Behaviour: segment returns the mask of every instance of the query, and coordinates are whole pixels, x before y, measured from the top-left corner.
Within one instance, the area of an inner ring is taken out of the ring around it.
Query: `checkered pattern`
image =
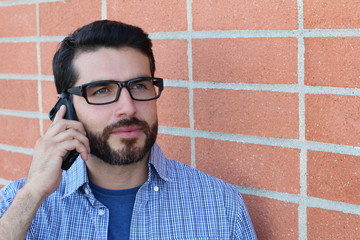
[[[173,160],[165,158],[156,143],[152,149],[149,165],[149,173],[148,180],[138,191],[135,202],[130,231],[130,239],[138,240],[159,239],[163,240],[170,239],[240,239],[245,240],[256,239],[256,235],[240,193],[232,186],[216,178]],[[84,162],[78,159],[71,168],[63,173],[63,179],[57,191],[48,197],[39,209],[33,221],[26,239],[107,239],[109,213],[107,208],[94,198],[88,183],[88,179]],[[23,186],[25,178],[7,185],[0,193],[4,197],[0,202],[0,216],[4,213],[14,197],[17,190]]]

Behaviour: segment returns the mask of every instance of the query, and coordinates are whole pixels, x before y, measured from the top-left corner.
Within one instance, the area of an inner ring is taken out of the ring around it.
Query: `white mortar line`
[[[33,149],[18,147],[2,144],[0,144],[0,150],[2,150],[12,152],[19,153],[27,155],[33,155]]]
[[[188,68],[188,81],[189,103],[189,119],[190,129],[194,131],[194,89],[193,84],[194,86],[193,73],[193,69],[192,48],[192,39],[190,36],[187,40],[187,46]],[[192,32],[192,0],[187,0],[186,2],[187,18],[187,32]],[[191,136],[190,139],[191,161],[191,166],[195,168],[196,168],[196,153],[195,140],[195,136]]]
[[[0,7],[7,6],[25,5],[36,4],[40,3],[55,2],[64,2],[64,0],[10,0],[6,1],[0,1]]]
[[[243,38],[282,38],[313,37],[360,37],[360,29],[305,29],[301,30],[229,30],[207,31],[193,31],[163,32],[159,32],[149,33],[150,39],[209,39],[236,38],[234,39]],[[62,41],[65,36],[29,36],[25,37],[18,37],[0,38],[0,43],[11,42],[9,43],[24,42],[58,42]]]
[[[180,136],[202,138],[243,143],[264,145],[267,146],[281,147],[299,149],[305,148],[309,150],[317,151],[321,151],[334,153],[345,154],[349,155],[360,156],[360,147],[327,143],[316,142],[312,141],[308,141],[304,142],[297,139],[274,138],[268,137],[253,136],[237,134],[230,134],[226,133],[214,132],[199,130],[192,130],[187,128],[183,128],[171,127],[159,126],[159,133],[167,134],[176,136]]]
[[[17,117],[31,118],[36,119],[49,119],[47,113],[34,112],[26,111],[12,110],[4,109],[0,109],[0,115],[12,116]]]
[[[343,212],[344,213],[356,214],[360,214],[360,205],[358,205],[330,200],[313,197],[303,197],[299,195],[281,192],[267,190],[248,187],[239,186],[233,185],[243,194],[245,194],[257,196],[291,203],[298,204],[303,201],[306,207],[310,207],[323,209]]]
[[[301,198],[299,202],[298,213],[298,224],[299,240],[307,240],[307,208],[305,198],[306,200],[307,194],[307,146],[305,145],[300,149],[299,164],[300,193]],[[298,84],[300,88],[304,88],[305,84],[305,68],[304,57],[305,51],[304,36],[298,36],[298,59],[297,57],[298,65]],[[299,140],[305,142],[306,142],[306,132],[305,109],[306,109],[305,102],[305,92],[299,92]],[[297,0],[298,14],[298,27],[299,31],[303,32],[304,28],[303,4],[303,0]]]
[[[102,3],[101,8],[101,18],[104,19],[102,20],[107,19],[107,0],[102,0],[101,5]]]
[[[38,98],[38,103],[39,113],[42,113],[42,101],[43,103],[42,94],[42,82],[41,77],[40,77],[42,73],[41,62],[41,45],[39,41],[37,43],[36,41],[37,60],[37,66],[38,64],[37,72],[38,70],[37,82],[38,92],[37,90]],[[39,5],[37,2],[36,7],[36,30],[37,36],[40,36],[40,16]],[[40,135],[41,137],[44,133],[43,128],[43,121],[40,117],[39,122]]]

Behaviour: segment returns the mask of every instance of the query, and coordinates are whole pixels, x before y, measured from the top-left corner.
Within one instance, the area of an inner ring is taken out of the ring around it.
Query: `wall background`
[[[26,176],[33,152],[34,143],[46,130],[50,123],[47,114],[56,98],[51,68],[51,59],[59,41],[76,28],[91,21],[108,18],[141,26],[153,38],[158,77],[166,78],[166,88],[159,103],[160,131],[159,142],[168,156],[216,176],[237,186],[243,194],[253,220],[259,239],[360,239],[360,45],[360,0],[103,0],[12,0],[0,0],[0,187],[16,179]]]

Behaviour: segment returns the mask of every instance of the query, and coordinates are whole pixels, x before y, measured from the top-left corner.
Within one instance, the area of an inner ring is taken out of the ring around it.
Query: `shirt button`
[[[91,191],[87,188],[84,189],[86,195],[88,195],[90,192]]]
[[[101,216],[103,216],[105,214],[105,210],[103,209],[99,209],[98,211],[98,215]]]
[[[152,189],[156,192],[159,191],[159,187],[157,186],[156,186]]]

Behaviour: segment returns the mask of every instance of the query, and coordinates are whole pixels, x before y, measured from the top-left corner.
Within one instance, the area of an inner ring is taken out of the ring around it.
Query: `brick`
[[[308,220],[308,224],[307,228],[308,232],[308,240],[323,239],[329,240],[350,239],[359,239],[360,233],[360,229],[359,225],[360,219],[360,215],[350,214],[335,211],[320,209],[312,208],[308,208],[307,216]]]
[[[360,9],[358,1],[348,0],[339,0],[335,1],[321,0],[304,0],[304,27],[309,29],[320,28],[336,29],[337,28],[360,28]]]
[[[242,39],[197,39],[193,40],[193,76],[196,81],[224,82],[247,83],[280,84],[297,84],[297,40],[294,38],[244,38]]]
[[[42,108],[44,113],[48,113],[57,101],[57,94],[55,86],[55,83],[52,81],[42,81],[41,86],[42,84]]]
[[[0,144],[4,144],[13,146],[29,148],[33,148],[37,139],[40,137],[39,132],[40,134],[39,127],[39,120],[27,118],[0,115]]]
[[[38,111],[38,94],[37,81],[27,80],[0,80],[0,108],[5,109],[15,110],[32,111]]]
[[[0,156],[1,154],[0,163],[0,178],[12,181],[22,178],[27,176],[27,173],[30,166],[32,157],[30,155],[26,155],[24,154],[11,152],[3,150],[0,150]]]
[[[306,120],[306,139],[312,141],[324,142],[338,144],[357,146],[360,146],[360,143],[356,134],[359,128],[358,111],[360,108],[360,96],[323,95],[309,94],[305,96],[306,102],[305,116]]]
[[[308,195],[310,196],[360,205],[359,193],[360,185],[360,156],[354,156],[323,152],[309,151],[308,154]]]
[[[291,0],[284,1],[280,0],[242,0],[241,3],[237,0],[198,0],[193,2],[192,6],[193,16],[193,29],[196,30],[270,30],[297,29],[298,25],[297,14],[297,0]]]
[[[201,130],[237,134],[251,135],[268,137],[285,138],[298,138],[298,94],[273,92],[245,91],[214,89],[194,89],[194,106],[195,128]]]
[[[186,0],[158,0],[136,1],[129,1],[107,0],[107,10],[108,8],[107,16],[108,18],[120,21],[141,27],[145,32],[164,32],[183,31],[187,30],[187,21]]]
[[[188,79],[188,65],[187,44],[187,40],[153,40],[153,48],[154,54],[156,61],[156,76],[160,76],[161,78],[172,79],[177,79],[184,80]]]
[[[52,63],[53,57],[55,53],[58,48],[59,43],[57,42],[46,42],[40,44],[41,54],[41,71],[43,75],[53,75],[52,67]]]
[[[190,128],[189,119],[189,101],[188,88],[166,87],[165,88],[158,102],[158,107],[157,107],[159,119],[159,125],[164,126],[177,127]]]
[[[284,202],[282,201],[255,196],[247,195],[243,194],[243,197],[249,212],[255,229],[257,234],[258,239],[275,240],[291,240],[298,239],[298,205],[293,203]]]
[[[315,86],[347,87],[358,88],[360,87],[360,70],[358,66],[360,65],[360,37],[336,38],[305,38],[305,84]]]
[[[32,5],[22,5],[3,7],[0,8],[0,20],[1,24],[0,33],[0,37],[17,37],[32,36],[36,36],[36,7],[33,3]]]
[[[101,19],[101,1],[75,0],[77,1],[62,1],[43,3],[39,3],[40,27],[40,35],[47,36],[68,35],[76,29],[80,27],[93,21]]]
[[[299,150],[278,147],[241,143],[200,138],[196,138],[196,158],[197,168],[232,184],[268,190],[292,193],[299,193]]]
[[[157,142],[161,148],[164,153],[166,157],[177,160],[177,161],[181,162],[190,166],[191,164],[191,147],[190,138],[188,137],[176,136],[164,134],[159,134],[157,140]]]
[[[37,67],[37,58],[36,43],[0,43],[0,59],[7,61],[1,61],[0,68],[0,73],[15,74],[35,74],[38,72]]]

